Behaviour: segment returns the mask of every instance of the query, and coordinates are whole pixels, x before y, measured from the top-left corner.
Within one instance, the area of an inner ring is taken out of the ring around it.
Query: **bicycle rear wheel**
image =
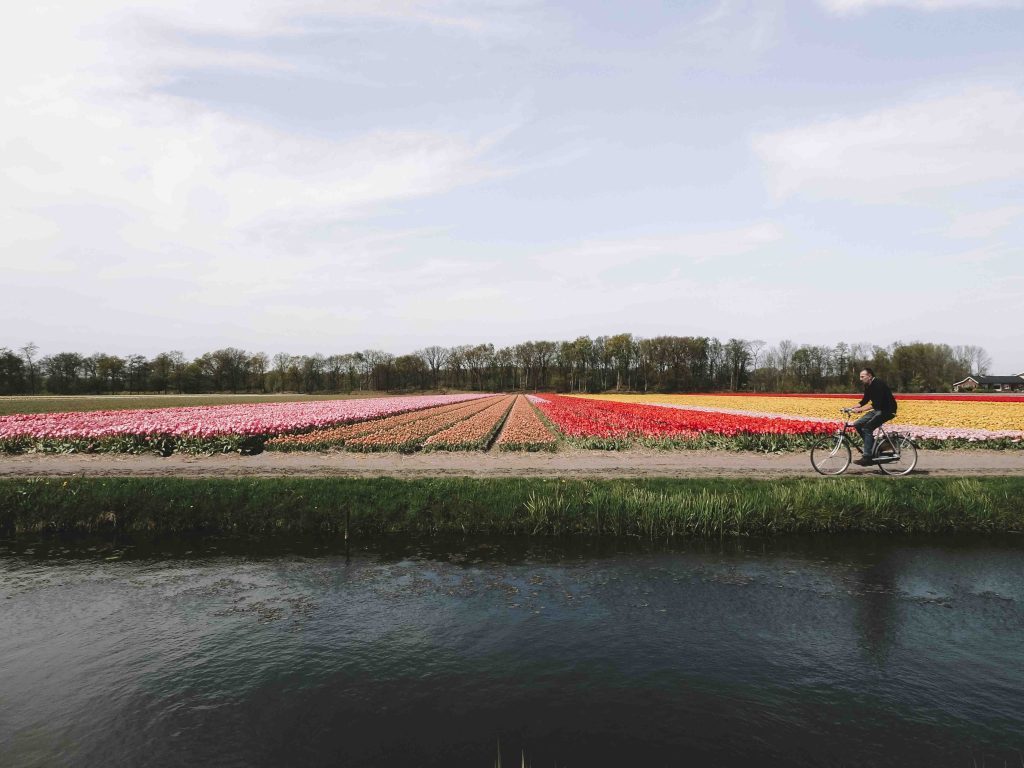
[[[830,435],[819,438],[811,448],[810,458],[813,467],[819,474],[832,476],[841,474],[847,469],[851,461],[851,451],[849,443],[844,435]]]
[[[917,459],[917,448],[907,436],[901,435],[895,438],[888,436],[879,443],[875,458],[876,463],[880,470],[888,475],[897,476],[908,474],[916,467]]]

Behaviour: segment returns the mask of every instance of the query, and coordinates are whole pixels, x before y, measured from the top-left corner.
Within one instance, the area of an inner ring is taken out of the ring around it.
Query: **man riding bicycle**
[[[866,415],[855,421],[854,426],[863,438],[863,457],[853,462],[864,467],[874,463],[871,457],[874,445],[874,430],[883,423],[896,417],[897,409],[896,401],[890,388],[883,380],[876,378],[871,368],[864,368],[860,373],[859,379],[864,385],[864,395],[858,406],[848,410],[857,413],[868,411]]]

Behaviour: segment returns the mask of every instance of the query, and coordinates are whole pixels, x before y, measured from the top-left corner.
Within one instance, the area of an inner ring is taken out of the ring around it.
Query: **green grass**
[[[397,479],[297,478],[217,479],[155,478],[0,480],[0,535],[51,533],[170,535],[204,533],[249,535],[302,534],[339,536],[348,524],[353,537],[397,533],[424,535],[456,533],[540,536],[633,536],[647,538],[761,536],[788,533],[886,532],[891,533],[1024,532],[1024,478],[996,477],[975,479],[921,478],[862,478],[761,480],[727,479],[548,480],[533,478],[474,479],[466,478]]]

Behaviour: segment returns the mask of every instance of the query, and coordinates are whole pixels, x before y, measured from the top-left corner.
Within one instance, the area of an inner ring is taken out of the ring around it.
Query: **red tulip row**
[[[543,450],[554,450],[557,444],[557,439],[542,421],[534,408],[525,396],[519,395],[516,399],[496,444],[499,450],[509,451],[520,450],[532,451]]]
[[[685,410],[638,404],[544,395],[538,407],[565,436],[593,444],[600,441],[617,442],[635,440],[658,440],[693,442],[709,435],[727,438],[774,436],[806,436],[834,431],[834,424],[778,418],[747,416],[722,413]]]
[[[435,450],[463,450],[486,449],[505,420],[508,413],[516,398],[515,396],[508,396],[500,399],[489,407],[473,416],[427,438],[423,448]]]

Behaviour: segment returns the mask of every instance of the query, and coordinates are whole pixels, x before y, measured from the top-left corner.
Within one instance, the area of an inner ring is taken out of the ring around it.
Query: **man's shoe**
[[[866,458],[861,458],[853,461],[853,463],[862,466],[870,466],[874,464],[873,460]]]

